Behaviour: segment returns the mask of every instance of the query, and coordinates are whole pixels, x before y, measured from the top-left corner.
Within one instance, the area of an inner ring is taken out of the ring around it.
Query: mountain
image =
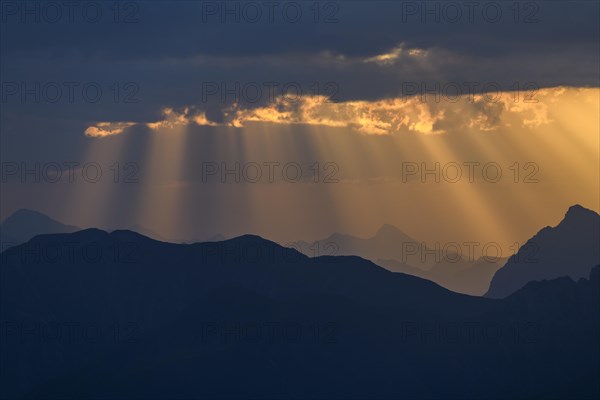
[[[0,227],[0,232],[2,244],[2,250],[15,245],[23,243],[37,235],[53,233],[70,233],[81,229],[75,226],[65,225],[51,218],[46,215],[36,211],[25,209],[19,209],[4,220]]]
[[[188,238],[172,238],[164,236],[149,228],[147,228],[139,224],[135,224],[128,227],[122,228],[124,227],[117,228],[105,229],[109,232],[123,230],[136,232],[153,239],[158,241],[175,243],[188,244],[203,242],[214,242],[223,241],[227,239],[224,235],[220,234],[212,235],[201,239],[196,237]]]
[[[492,298],[502,298],[507,296],[524,286],[529,282],[566,276],[576,279],[588,276],[592,267],[600,263],[600,215],[579,205],[574,205],[568,209],[562,221],[555,227],[545,227],[524,244],[515,255],[511,256],[505,265],[497,271],[492,280],[488,291],[485,296]]]
[[[438,263],[434,264],[432,268],[428,270],[422,270],[394,260],[377,260],[376,264],[381,266],[393,272],[399,272],[415,276],[432,281],[452,291],[477,296],[482,296],[487,292],[490,282],[496,271],[502,267],[507,259],[505,258],[487,258],[482,257],[474,261],[468,261],[461,257],[455,261],[453,260],[442,260]]]
[[[384,224],[371,238],[360,238],[350,235],[335,233],[325,239],[309,243],[301,241],[297,243],[297,249],[305,254],[310,256],[329,255],[356,255],[374,261],[378,259],[391,259],[406,262],[421,269],[426,269],[430,267],[431,263],[423,263],[419,254],[414,255],[407,251],[406,246],[421,246],[420,242],[412,238],[397,228],[388,224]]]
[[[91,228],[70,234],[41,235],[1,253],[0,306],[3,348],[0,354],[0,397],[5,398],[369,398],[411,399],[418,398],[596,398],[599,352],[597,331],[599,306],[597,301],[598,269],[590,281],[566,282],[562,279],[530,285],[506,299],[498,300],[456,294],[428,281],[400,273],[392,273],[362,258],[350,256],[309,257],[251,234],[217,243],[176,244],[159,242],[130,231],[107,232]]]
[[[100,290],[95,295],[100,298],[105,296],[112,280],[118,275],[121,285],[131,280],[131,285],[139,291],[139,273],[142,268],[146,279],[159,285],[154,294],[168,289],[194,297],[198,291],[220,289],[226,286],[235,286],[267,295],[288,297],[303,292],[335,294],[376,304],[402,304],[416,296],[426,296],[427,300],[420,303],[419,310],[426,309],[433,300],[440,299],[449,302],[465,302],[468,297],[453,293],[429,281],[402,274],[394,274],[366,260],[354,256],[309,258],[298,252],[253,235],[246,235],[225,241],[188,244],[176,244],[157,241],[132,231],[114,231],[110,233],[96,229],[87,229],[70,234],[39,235],[25,244],[7,250],[2,261],[6,263],[2,273],[18,273],[16,277],[7,276],[3,282],[12,282],[10,292],[17,287],[12,281],[29,272],[33,272],[37,280],[43,273],[45,282],[78,283],[91,273],[95,274],[93,290]],[[59,249],[49,260],[36,252],[47,247]],[[52,263],[56,267],[37,270],[46,263]],[[19,292],[22,297],[28,290],[24,287]],[[91,270],[82,269],[82,265],[90,266]],[[59,251],[63,247],[70,251]]]
[[[455,292],[478,296],[485,294],[495,272],[505,264],[506,258],[487,259],[481,258],[474,260],[466,260],[463,256],[430,248],[424,243],[414,239],[397,228],[386,223],[371,238],[359,238],[349,235],[335,233],[325,239],[311,243],[300,241],[293,247],[309,256],[328,255],[354,255],[368,259],[393,272],[399,272],[427,279]]]
[[[112,229],[109,231],[127,230],[136,232],[153,239],[158,241],[167,242],[171,242],[174,240],[171,240],[150,229],[145,227],[138,224],[135,224],[126,229]]]

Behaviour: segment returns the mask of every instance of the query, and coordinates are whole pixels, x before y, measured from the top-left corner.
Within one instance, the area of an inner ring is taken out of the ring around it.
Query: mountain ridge
[[[328,393],[323,397],[412,399],[418,396],[487,399],[524,397],[532,398],[546,390],[563,397],[578,382],[580,398],[594,398],[598,391],[593,381],[579,378],[596,375],[598,350],[593,328],[599,305],[594,300],[595,286],[584,279],[576,284],[568,278],[532,284],[507,299],[497,300],[458,294],[418,277],[393,273],[357,256],[323,256],[312,258],[255,235],[243,235],[224,242],[184,244],[162,242],[128,230],[109,232],[93,228],[72,233],[41,235],[1,253],[0,306],[4,326],[18,328],[5,331],[10,345],[0,351],[1,365],[8,366],[0,376],[3,398],[85,398],[118,397],[157,398],[205,396],[211,398],[237,397],[284,398],[290,385],[298,388],[300,397],[315,398],[315,393]],[[54,340],[42,336],[43,352],[36,337],[18,334],[21,326],[31,332],[31,326],[80,328],[96,327],[94,340]],[[54,252],[46,259],[44,250],[60,248],[68,244],[68,257],[57,260]],[[85,249],[96,249],[102,257],[90,257]],[[300,336],[286,337],[283,332],[301,332]],[[463,361],[462,368],[455,368],[457,356]],[[119,336],[114,339],[114,327],[119,328]],[[598,269],[590,280],[599,278]],[[14,368],[23,359],[24,367]],[[123,254],[118,249],[133,249]]]
[[[66,225],[52,218],[45,214],[38,211],[23,208],[16,211],[7,217],[0,225],[0,232],[3,250],[10,247],[27,241],[37,235],[43,234],[60,233],[69,233],[80,230],[78,226]]]
[[[563,276],[569,276],[576,280],[587,276],[593,267],[600,263],[600,215],[592,210],[583,207],[577,204],[572,206],[566,211],[562,220],[555,227],[547,226],[541,229],[524,244],[515,254],[511,256],[503,267],[498,270],[490,282],[490,287],[484,296],[492,298],[500,298],[508,296],[519,288],[531,281],[557,278]]]

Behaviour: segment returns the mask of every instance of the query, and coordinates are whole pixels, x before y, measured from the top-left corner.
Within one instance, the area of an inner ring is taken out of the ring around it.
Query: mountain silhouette
[[[568,209],[562,221],[555,227],[545,227],[524,244],[515,255],[511,256],[505,265],[497,271],[492,280],[488,291],[485,296],[492,298],[504,298],[531,281],[550,279],[566,276],[576,279],[588,276],[592,267],[600,263],[600,215],[579,205],[574,205]]]
[[[142,235],[153,239],[158,241],[167,242],[176,242],[176,240],[172,240],[160,234],[153,230],[138,224],[135,224],[125,229],[113,229],[108,231],[122,230],[126,230],[136,232],[142,234]]]
[[[23,243],[37,235],[53,233],[72,233],[81,229],[77,227],[63,224],[53,219],[42,213],[33,210],[23,209],[19,209],[4,220],[0,226],[0,233],[2,245],[2,250],[15,245]]]
[[[549,394],[555,398],[595,398],[598,394],[598,267],[588,279],[573,282],[568,278],[530,284],[502,301],[456,294],[424,279],[388,271],[355,255],[310,257],[250,234],[221,242],[188,244],[161,243],[132,231],[105,232],[94,228],[73,233],[41,235],[3,252],[0,284],[2,340],[0,385],[2,398],[390,398],[543,398]]]
[[[411,237],[393,225],[384,224],[371,238],[360,238],[350,235],[335,233],[324,239],[310,243],[302,241],[296,243],[295,248],[309,256],[322,255],[354,255],[368,259],[393,272],[399,272],[427,279],[453,291],[466,294],[480,296],[486,293],[494,273],[505,264],[506,258],[487,259],[481,258],[474,260],[467,260],[464,256],[433,249],[426,244]]]
[[[403,248],[403,244],[420,245],[420,242],[411,237],[392,225],[384,224],[371,238],[360,238],[350,235],[335,233],[324,239],[310,243],[301,241],[297,243],[299,250],[308,255],[356,255],[374,261],[378,259],[388,259],[401,260],[405,262],[411,263],[422,269],[430,268],[430,264],[424,264],[421,262],[420,255],[406,255],[407,251]]]
[[[442,259],[439,263],[434,264],[429,270],[421,270],[410,265],[393,260],[377,260],[376,264],[381,266],[393,272],[399,272],[415,276],[432,281],[446,288],[455,292],[478,296],[482,296],[487,292],[490,282],[496,271],[502,267],[507,259],[505,258],[487,258],[482,257],[473,261],[466,260],[461,257],[455,261]]]

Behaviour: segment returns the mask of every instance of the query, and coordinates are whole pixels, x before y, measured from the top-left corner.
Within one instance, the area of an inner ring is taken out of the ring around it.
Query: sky
[[[425,242],[499,242],[504,249],[528,239],[544,226],[557,224],[570,205],[577,204],[600,212],[600,58],[599,2],[593,1],[485,1],[481,2],[341,1],[242,2],[188,1],[78,2],[2,1],[0,12],[0,151],[1,171],[0,216],[2,220],[19,208],[37,209],[67,224],[108,229],[142,227],[170,240],[201,240],[219,233],[230,237],[250,232],[280,242],[321,239],[336,231],[368,238],[383,224],[391,224]]]

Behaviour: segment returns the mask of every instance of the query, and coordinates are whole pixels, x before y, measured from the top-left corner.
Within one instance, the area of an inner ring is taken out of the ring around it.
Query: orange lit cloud
[[[116,135],[123,133],[125,129],[135,125],[135,123],[131,122],[100,122],[92,126],[88,127],[85,131],[85,135],[89,137],[93,137],[98,138]]]
[[[517,92],[503,92],[484,95],[466,95],[451,99],[432,95],[365,101],[330,102],[325,96],[304,96],[292,99],[280,95],[269,105],[245,108],[235,103],[223,111],[223,122],[216,122],[208,119],[205,112],[191,106],[178,110],[166,107],[163,111],[163,119],[145,124],[150,130],[172,129],[193,124],[204,126],[229,126],[242,128],[248,123],[254,122],[283,125],[311,125],[342,128],[348,128],[367,135],[385,135],[412,132],[424,134],[441,134],[460,129],[477,130],[483,132],[494,131],[501,127],[524,128],[535,128],[552,123],[550,107],[574,91],[591,94],[597,89],[582,89],[558,87],[539,90],[533,93]],[[101,137],[119,134],[134,124],[129,122],[102,122],[86,129],[86,136]]]

